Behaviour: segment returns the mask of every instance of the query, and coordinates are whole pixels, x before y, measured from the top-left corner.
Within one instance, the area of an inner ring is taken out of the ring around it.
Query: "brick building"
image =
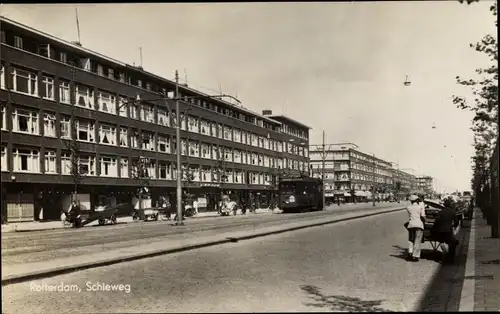
[[[69,198],[74,188],[73,163],[75,155],[83,178],[78,187],[78,193],[91,210],[104,196],[110,203],[137,202],[134,196],[140,184],[136,176],[138,165],[145,163],[149,185],[151,206],[161,196],[168,196],[175,202],[176,171],[175,122],[175,83],[150,73],[139,67],[129,65],[89,50],[76,43],[70,43],[3,17],[1,21],[1,144],[2,216],[11,221],[58,219],[60,210],[69,206]],[[181,159],[184,174],[191,174],[189,182],[190,192],[205,199],[206,207],[210,208],[220,188],[244,198],[257,195],[261,204],[266,204],[271,196],[277,174],[283,170],[297,174],[308,170],[309,128],[291,119],[267,117],[240,106],[215,98],[183,85],[179,87],[181,119]],[[70,148],[74,144],[78,149],[78,157]]]

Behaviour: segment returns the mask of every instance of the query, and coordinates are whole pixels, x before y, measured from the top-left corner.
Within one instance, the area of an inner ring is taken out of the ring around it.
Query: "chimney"
[[[272,114],[272,110],[271,110],[265,109],[267,110],[262,110],[262,115],[267,116],[273,115]]]

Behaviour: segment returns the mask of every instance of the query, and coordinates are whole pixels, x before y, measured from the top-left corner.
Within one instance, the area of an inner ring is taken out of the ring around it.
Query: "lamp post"
[[[211,95],[189,96],[182,99],[179,96],[179,80],[178,69],[175,72],[175,95],[173,100],[175,100],[176,122],[176,158],[177,170],[176,168],[177,176],[176,184],[177,202],[177,217],[176,226],[180,226],[184,225],[182,218],[182,183],[181,156],[181,150],[180,127],[181,123],[180,118],[180,100],[197,99],[210,98],[208,99],[218,98],[216,99],[226,98],[230,98],[234,100],[238,103],[242,102],[233,96],[224,94],[216,95]],[[146,100],[151,102],[163,100],[168,108],[169,107],[167,102],[170,98],[163,96],[164,97],[153,99]],[[119,105],[118,111],[124,106],[130,102],[126,102]],[[131,103],[134,103],[140,99],[138,95],[136,100]]]

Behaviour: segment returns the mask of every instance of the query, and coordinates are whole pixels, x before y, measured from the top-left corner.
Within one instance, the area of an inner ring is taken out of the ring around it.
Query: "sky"
[[[271,109],[274,114],[284,114],[311,127],[310,144],[321,144],[324,130],[327,144],[353,141],[362,151],[399,164],[399,168],[415,175],[429,175],[435,177],[435,187],[441,191],[470,190],[473,133],[470,129],[472,114],[458,109],[452,103],[452,95],[470,96],[470,90],[456,84],[455,76],[475,77],[474,69],[488,64],[488,58],[468,47],[489,33],[496,37],[495,19],[489,11],[492,0],[468,5],[456,1],[378,2],[297,3],[99,4],[78,5],[80,40],[84,47],[129,64],[140,64],[140,46],[142,49],[144,70],[172,80],[176,69],[191,87],[212,94],[224,93],[234,95],[248,108],[259,113],[264,109]],[[72,42],[78,39],[75,18],[75,5],[29,4],[5,4],[1,6],[1,15]],[[407,75],[411,85],[403,86]]]

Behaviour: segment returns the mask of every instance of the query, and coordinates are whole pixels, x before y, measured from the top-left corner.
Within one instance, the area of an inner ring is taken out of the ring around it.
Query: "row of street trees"
[[[474,146],[475,152],[472,158],[472,163],[473,175],[471,181],[471,186],[476,197],[476,204],[481,207],[486,216],[490,216],[488,221],[496,221],[492,226],[492,233],[494,237],[499,237],[498,224],[498,211],[491,202],[491,189],[492,185],[491,178],[491,167],[493,155],[499,136],[498,121],[499,106],[498,103],[498,41],[494,36],[487,34],[478,42],[469,46],[479,52],[484,54],[490,59],[490,66],[483,68],[477,68],[475,71],[478,77],[474,78],[464,79],[459,76],[456,77],[457,83],[470,88],[474,97],[472,100],[461,96],[453,96],[453,101],[459,109],[472,111],[474,114],[471,129],[474,133]],[[490,6],[490,10],[496,21],[497,11],[497,1]],[[468,5],[479,0],[467,0]],[[497,209],[500,205],[496,204]]]

